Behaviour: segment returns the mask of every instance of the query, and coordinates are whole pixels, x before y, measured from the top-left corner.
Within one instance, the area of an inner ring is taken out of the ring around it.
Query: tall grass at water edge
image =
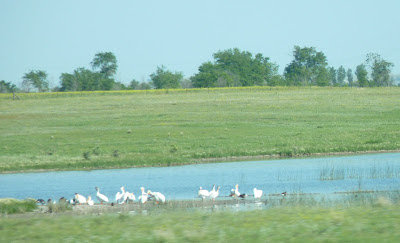
[[[324,153],[395,150],[400,149],[400,132],[398,128],[400,124],[400,89],[396,87],[386,88],[348,88],[252,87],[250,88],[171,90],[136,92],[88,92],[66,93],[20,94],[21,100],[12,100],[12,96],[0,93],[0,172],[36,170],[72,170],[145,166],[163,166],[214,161],[229,161],[239,157],[245,159],[255,156],[294,156]]]
[[[11,214],[20,213],[31,212],[37,208],[36,200],[34,199],[30,199],[20,200],[9,198],[2,198],[4,199],[0,199],[0,214]]]
[[[382,164],[375,164],[371,167],[361,168],[354,168],[350,166],[346,165],[335,165],[325,165],[321,168],[320,173],[320,180],[333,180],[356,179],[383,179],[396,178],[400,178],[400,164],[396,165]]]

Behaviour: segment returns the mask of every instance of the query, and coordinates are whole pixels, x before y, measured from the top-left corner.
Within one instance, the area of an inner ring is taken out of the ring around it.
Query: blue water
[[[162,192],[168,200],[179,199],[191,199],[196,198],[199,186],[211,190],[213,183],[220,186],[220,196],[227,196],[235,185],[239,184],[240,193],[252,194],[254,187],[264,190],[264,194],[272,194],[284,192],[323,193],[345,192],[356,190],[400,190],[400,153],[381,153],[352,156],[289,159],[224,163],[204,164],[170,167],[152,168],[140,168],[105,170],[31,173],[0,174],[0,198],[12,198],[23,199],[28,198],[57,199],[61,197],[72,198],[76,192],[86,196],[90,195],[95,198],[95,186],[99,187],[102,193],[106,195],[113,201],[121,186],[125,186],[126,190],[138,195],[142,186],[153,191]],[[334,180],[321,180],[321,173],[331,170],[339,170],[343,176]]]

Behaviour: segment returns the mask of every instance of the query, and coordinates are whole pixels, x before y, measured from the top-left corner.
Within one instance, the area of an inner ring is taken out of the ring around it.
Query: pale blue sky
[[[353,69],[365,60],[365,55],[371,52],[380,54],[384,59],[395,64],[393,74],[400,74],[400,0],[288,0],[284,1],[268,0],[261,1],[249,0],[204,0],[200,1],[180,0],[161,1],[149,0],[145,1],[127,0],[106,1],[96,0],[71,0],[65,1],[43,0],[0,0],[0,79],[20,84],[24,73],[34,70],[43,70],[47,72],[52,86],[59,85],[59,75],[64,72],[71,73],[78,67],[90,68],[90,63],[97,52],[111,51],[116,55],[118,63],[117,81],[128,83],[134,78],[140,81],[147,80],[157,67],[163,65],[172,71],[182,71],[186,77],[192,76],[203,62],[213,61],[212,54],[218,51],[236,47],[253,54],[261,53],[280,66],[280,74],[293,58],[292,53],[294,45],[313,47],[325,53],[330,66],[337,68],[341,65]]]

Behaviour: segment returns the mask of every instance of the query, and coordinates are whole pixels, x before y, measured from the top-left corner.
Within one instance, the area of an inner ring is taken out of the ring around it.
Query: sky
[[[48,72],[48,79],[52,87],[59,85],[59,78],[62,73],[71,73],[79,67],[91,68],[90,63],[98,52],[113,52],[117,59],[118,68],[115,80],[127,84],[134,79],[148,82],[150,74],[163,64],[171,72],[180,71],[188,78],[198,72],[198,68],[203,62],[214,61],[213,54],[219,51],[235,48],[255,54],[260,53],[278,65],[280,75],[293,58],[293,50],[295,45],[302,47],[314,47],[325,54],[329,65],[337,68],[341,65],[354,71],[356,66],[364,62],[368,53],[376,53],[386,60],[394,63],[393,74],[400,74],[400,0],[258,0],[204,0],[200,1],[180,0],[118,0],[114,1],[94,0],[71,0],[65,1],[43,0],[0,0],[0,79],[19,85],[24,74],[34,70],[42,70]]]

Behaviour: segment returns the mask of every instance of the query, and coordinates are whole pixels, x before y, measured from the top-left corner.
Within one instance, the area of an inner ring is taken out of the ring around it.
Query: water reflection
[[[104,194],[113,199],[121,186],[125,186],[126,190],[138,195],[142,186],[153,191],[159,191],[166,195],[167,200],[196,198],[199,186],[210,190],[213,184],[219,185],[221,198],[230,194],[231,189],[238,183],[241,193],[252,194],[254,186],[261,189],[265,195],[279,194],[284,191],[291,193],[330,193],[361,190],[398,190],[400,186],[400,153],[383,153],[352,156],[291,159],[226,163],[206,164],[156,168],[140,168],[109,170],[59,172],[7,174],[0,175],[0,198],[8,197],[22,199],[30,197],[34,198],[55,199],[62,197],[72,198],[75,192],[95,198],[95,186],[99,187]]]

